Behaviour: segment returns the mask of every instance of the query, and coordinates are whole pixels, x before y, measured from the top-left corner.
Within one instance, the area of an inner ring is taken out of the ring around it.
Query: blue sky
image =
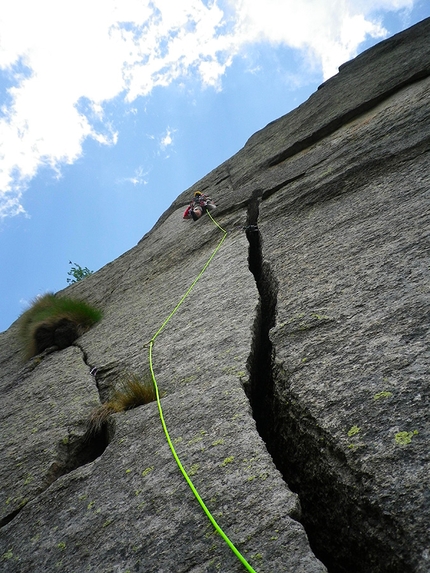
[[[38,294],[57,291],[67,286],[69,260],[95,271],[134,246],[180,193],[243,147],[250,135],[305,101],[325,79],[335,74],[339,65],[376,43],[430,16],[429,0],[217,0],[73,0],[13,0],[0,13],[0,331],[6,329]]]

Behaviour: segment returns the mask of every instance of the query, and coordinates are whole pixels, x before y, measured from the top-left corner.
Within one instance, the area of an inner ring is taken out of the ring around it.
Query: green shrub
[[[54,295],[56,294],[48,293],[35,299],[29,308],[19,317],[19,333],[24,349],[26,359],[36,355],[50,347],[65,348],[70,345],[80,336],[101,319],[102,315],[101,311],[80,300]]]
[[[67,274],[72,277],[67,279],[68,284],[72,284],[78,282],[90,275],[94,273],[86,267],[82,268],[81,266],[76,263],[72,263],[72,261],[68,261],[70,265],[76,265],[71,267],[70,271]]]
[[[156,394],[150,373],[143,377],[132,373],[125,376],[114,389],[108,402],[104,403],[93,411],[90,417],[89,424],[89,433],[99,433],[108,419],[112,414],[129,410],[156,400]]]

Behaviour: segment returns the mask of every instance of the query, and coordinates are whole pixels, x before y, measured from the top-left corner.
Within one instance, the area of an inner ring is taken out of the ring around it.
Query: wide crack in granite
[[[320,427],[317,421],[289,388],[288,375],[275,360],[275,350],[270,339],[270,329],[275,327],[278,285],[268,262],[264,260],[262,249],[262,236],[258,227],[259,205],[263,192],[256,190],[249,204],[246,232],[249,244],[249,268],[254,276],[259,294],[259,301],[256,311],[252,346],[247,365],[249,377],[245,390],[250,402],[258,430],[268,450],[290,489],[300,497],[301,515],[297,517],[306,530],[312,550],[331,573],[405,573],[413,571],[410,557],[405,552],[402,528],[381,510],[364,491],[363,476],[356,473],[349,465],[345,454],[329,434]]]

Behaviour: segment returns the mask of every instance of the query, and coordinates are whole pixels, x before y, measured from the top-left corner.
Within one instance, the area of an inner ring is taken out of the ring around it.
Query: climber
[[[190,204],[185,211],[183,215],[183,219],[189,219],[191,218],[195,221],[201,217],[204,212],[215,210],[216,206],[212,199],[203,194],[199,191],[195,191],[193,199]]]

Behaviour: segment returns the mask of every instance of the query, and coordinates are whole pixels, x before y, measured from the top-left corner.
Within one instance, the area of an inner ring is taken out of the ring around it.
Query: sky
[[[337,73],[338,67],[366,49],[430,16],[429,0],[37,0],[16,0],[2,3],[0,17],[0,331],[7,329],[38,295],[66,288],[72,262],[95,271],[136,245],[178,195],[241,149],[252,134],[304,102],[322,82]]]

